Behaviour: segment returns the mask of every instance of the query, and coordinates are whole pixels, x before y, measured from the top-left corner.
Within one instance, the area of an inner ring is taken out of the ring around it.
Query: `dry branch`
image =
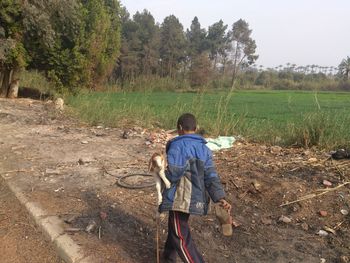
[[[314,193],[306,195],[302,197],[301,198],[294,201],[288,202],[284,204],[281,204],[280,207],[286,206],[292,204],[303,201],[311,199],[328,193],[336,190],[349,184],[350,184],[350,181],[337,186],[338,187],[323,189],[316,190],[317,192],[321,192],[319,193]]]

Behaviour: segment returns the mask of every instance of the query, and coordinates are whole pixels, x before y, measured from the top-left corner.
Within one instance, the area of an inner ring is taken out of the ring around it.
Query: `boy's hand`
[[[232,207],[231,206],[225,199],[220,199],[219,202],[221,207],[222,207],[226,210],[230,212]]]

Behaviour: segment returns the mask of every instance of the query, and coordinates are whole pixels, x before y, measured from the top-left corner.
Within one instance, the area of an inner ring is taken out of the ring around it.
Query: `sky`
[[[194,16],[197,16],[202,27],[207,28],[221,19],[231,27],[233,23],[241,18],[247,21],[253,31],[252,38],[256,41],[259,58],[255,64],[267,67],[273,67],[289,63],[301,66],[313,64],[324,66],[338,66],[343,59],[350,55],[350,0],[215,0],[143,0],[121,0],[122,5],[126,7],[130,14],[146,9],[151,12],[157,22],[161,23],[165,17],[172,14],[178,17],[184,28],[189,28]]]

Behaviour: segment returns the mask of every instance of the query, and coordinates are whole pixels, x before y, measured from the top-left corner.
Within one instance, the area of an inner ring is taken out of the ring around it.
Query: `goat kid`
[[[164,155],[159,153],[154,153],[151,158],[149,164],[149,171],[152,172],[155,180],[157,193],[157,201],[159,206],[162,202],[162,195],[161,191],[162,187],[162,181],[164,182],[166,189],[170,188],[171,184],[165,175],[166,163],[166,159]]]

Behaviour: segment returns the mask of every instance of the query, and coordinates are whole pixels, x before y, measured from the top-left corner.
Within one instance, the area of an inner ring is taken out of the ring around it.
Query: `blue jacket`
[[[212,158],[212,154],[210,150],[206,145],[206,141],[199,135],[195,134],[186,134],[175,138],[168,142],[166,149],[167,155],[168,167],[165,174],[171,183],[171,188],[163,190],[163,201],[159,208],[160,212],[172,210],[192,214],[203,215],[207,214],[209,201],[209,196],[215,203],[226,196],[221,183],[216,171]]]

